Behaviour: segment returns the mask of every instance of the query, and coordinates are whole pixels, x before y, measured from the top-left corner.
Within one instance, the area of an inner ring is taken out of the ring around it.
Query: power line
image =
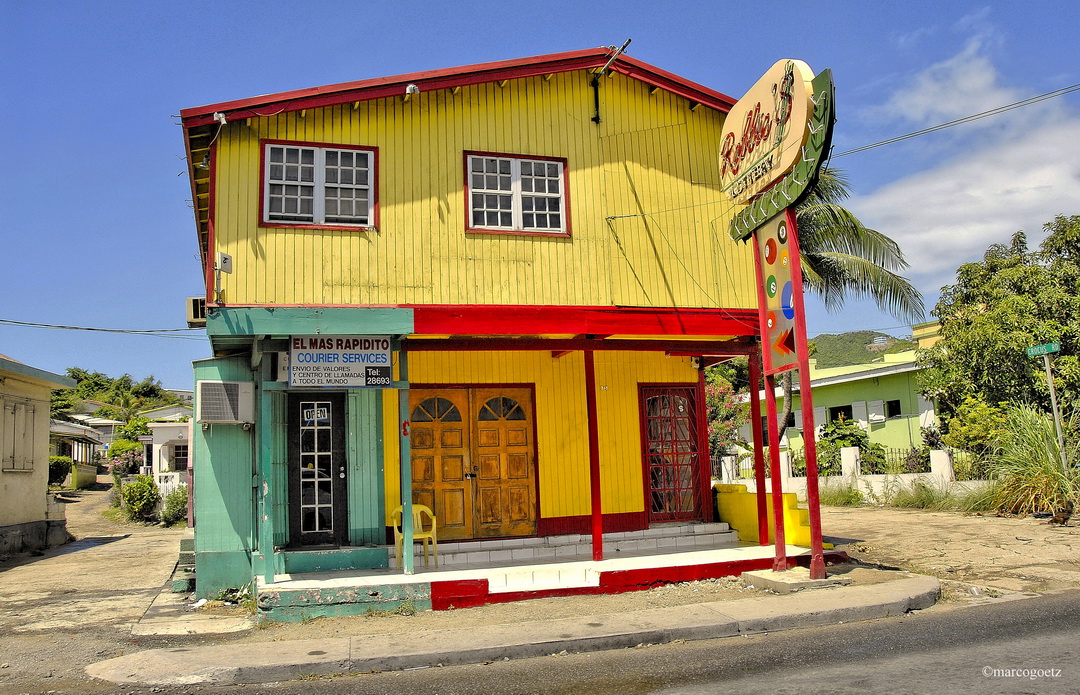
[[[160,329],[118,329],[64,325],[17,321],[8,319],[0,319],[0,324],[37,328],[111,333],[191,340],[201,340],[201,337],[177,334],[193,331],[200,331],[203,329],[193,328],[186,328],[176,329],[172,328]]]
[[[1080,90],[1080,83],[1069,86],[1006,105],[913,132],[838,153],[832,154],[833,158],[849,155],[923,135],[947,128],[971,122],[1060,96]]]

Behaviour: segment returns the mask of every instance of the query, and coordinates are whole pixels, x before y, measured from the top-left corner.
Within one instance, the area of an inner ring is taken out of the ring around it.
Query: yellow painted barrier
[[[714,486],[719,518],[738,532],[741,541],[759,542],[757,502],[757,495],[747,491],[746,485],[728,484],[719,484]],[[788,545],[810,547],[810,529],[807,509],[799,508],[796,493],[783,493],[785,540]],[[766,493],[769,536],[768,542],[773,543],[773,507],[771,493]],[[831,549],[833,544],[822,544],[827,549]]]

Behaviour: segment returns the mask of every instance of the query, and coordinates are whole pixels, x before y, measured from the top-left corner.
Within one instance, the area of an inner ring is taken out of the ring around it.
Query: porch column
[[[257,491],[256,522],[259,553],[263,561],[263,578],[265,583],[271,584],[275,581],[274,554],[274,513],[272,501],[274,486],[281,484],[273,478],[272,401],[272,392],[266,388],[267,382],[272,380],[270,369],[270,360],[263,358],[255,371],[258,379],[259,395],[259,405],[256,417],[257,440],[255,449],[256,453],[258,477],[260,483]],[[257,344],[252,350],[260,350]]]
[[[775,380],[773,376],[765,375],[766,405],[769,435],[772,507],[774,516],[774,532],[775,554],[773,566],[773,571],[782,571],[792,568],[786,556],[786,545],[784,515],[783,493],[780,470],[779,451],[779,437],[777,411],[775,392]]]
[[[593,350],[585,350],[584,354],[585,380],[589,450],[591,503],[592,555],[594,561],[603,560],[603,538],[600,475],[599,444],[597,413],[594,356]]]
[[[412,488],[410,423],[408,361],[406,348],[399,343],[399,376],[398,385],[400,472],[400,492],[402,511],[401,521],[402,527],[402,547],[401,568],[404,574],[414,574],[413,541]]]
[[[761,378],[760,349],[748,354],[750,389],[751,426],[753,441],[754,469],[758,518],[758,525],[759,545],[767,545],[769,541],[769,534],[764,454],[763,434],[760,415],[760,398]]]

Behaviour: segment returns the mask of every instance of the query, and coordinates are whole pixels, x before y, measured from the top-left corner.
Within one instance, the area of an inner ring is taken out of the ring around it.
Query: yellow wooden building
[[[216,357],[196,363],[196,433],[194,447],[197,562],[200,594],[313,566],[315,550],[322,568],[386,567],[392,551],[389,532],[394,508],[416,502],[436,511],[440,541],[637,530],[671,521],[704,522],[712,520],[702,369],[710,357],[754,352],[758,323],[752,250],[726,233],[732,210],[721,194],[717,157],[721,128],[733,98],[606,48],[601,48],[318,87],[187,109],[181,111],[206,289],[206,326]]]

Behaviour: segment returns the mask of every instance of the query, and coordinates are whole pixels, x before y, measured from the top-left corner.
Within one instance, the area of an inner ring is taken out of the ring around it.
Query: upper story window
[[[502,155],[466,154],[468,214],[468,227],[469,231],[554,235],[568,236],[569,224],[567,215],[566,174],[565,160],[545,158],[527,158]]]
[[[374,227],[376,151],[372,149],[318,146],[272,142],[264,145],[263,208],[262,221],[267,224],[331,227]]]

